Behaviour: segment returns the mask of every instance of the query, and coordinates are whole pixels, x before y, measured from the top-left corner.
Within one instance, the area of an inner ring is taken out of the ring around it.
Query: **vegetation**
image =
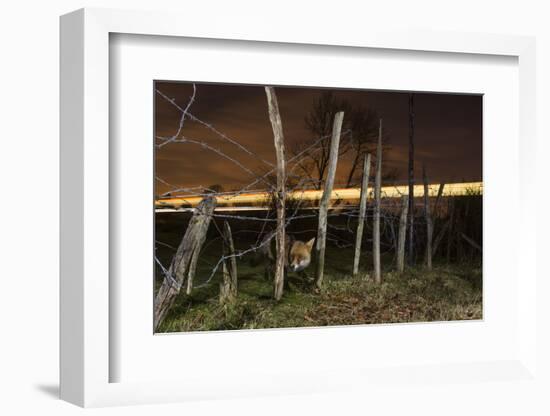
[[[180,294],[174,306],[160,327],[158,332],[167,332],[272,328],[365,324],[439,321],[482,319],[482,273],[479,264],[469,265],[435,265],[431,273],[419,267],[408,269],[402,274],[389,270],[383,274],[382,283],[376,285],[370,275],[363,270],[360,278],[352,279],[349,268],[352,250],[339,250],[332,256],[327,252],[327,268],[322,292],[313,291],[311,284],[293,274],[289,274],[289,286],[285,291],[282,301],[277,302],[272,299],[272,282],[265,280],[261,268],[252,266],[245,260],[239,262],[238,298],[230,304],[220,305],[218,298],[219,289],[217,281],[195,290],[191,296]]]

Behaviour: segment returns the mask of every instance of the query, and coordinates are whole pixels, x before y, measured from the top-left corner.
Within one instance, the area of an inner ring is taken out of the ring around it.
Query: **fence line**
[[[156,202],[166,204],[175,200],[193,205],[199,200],[205,197],[215,197],[223,206],[223,201],[253,193],[261,193],[267,202],[277,189],[268,178],[278,171],[274,164],[263,159],[237,141],[208,123],[194,116],[190,111],[197,98],[197,88],[193,83],[193,91],[185,107],[180,106],[176,101],[157,89],[159,95],[180,111],[175,134],[167,137],[156,136],[157,148],[180,145],[198,145],[230,161],[253,177],[252,180],[236,191],[219,192],[202,186],[184,187],[173,184],[158,176],[154,178],[170,190],[160,195],[164,198]],[[380,254],[387,254],[397,249],[397,238],[394,228],[394,223],[399,220],[402,205],[401,196],[408,195],[408,186],[381,187],[381,209],[376,213],[374,206],[366,206],[363,214],[357,207],[337,205],[329,206],[326,214],[327,224],[326,239],[339,247],[352,247],[357,244],[355,232],[351,226],[359,218],[370,221],[378,215],[380,220],[380,235],[387,237],[379,240],[383,250]],[[306,158],[319,151],[318,145],[333,135],[329,134],[315,139],[311,145],[285,160],[288,166],[286,178],[297,180],[291,187],[287,182],[286,195],[295,200],[295,206],[287,208],[287,214],[284,223],[285,229],[294,221],[319,217],[317,213],[303,214],[299,212],[309,207],[303,206],[308,197],[316,193],[322,194],[323,190],[310,189],[306,187],[322,184],[323,180],[301,177],[293,173]],[[268,207],[265,216],[212,213],[212,221],[217,228],[216,219],[261,222],[261,230],[233,230],[233,236],[248,232],[257,234],[256,241],[248,248],[221,254],[217,262],[208,264],[212,266],[210,273],[205,281],[195,286],[196,289],[207,286],[212,280],[223,263],[228,260],[240,258],[261,249],[272,241],[276,233],[268,227],[278,221],[272,217],[274,211]],[[182,134],[186,125],[185,120],[192,120],[215,134],[217,138],[236,147],[246,154],[255,158],[268,168],[267,172],[258,174],[238,160],[199,138],[190,138]],[[482,183],[468,183],[466,184],[445,184],[445,191],[438,196],[451,196],[463,191],[469,186],[482,192]],[[343,199],[357,189],[334,189],[330,194],[332,199]],[[155,261],[164,277],[170,282],[174,279],[155,253]],[[332,224],[327,220],[334,217],[346,217],[345,227]],[[430,197],[435,196],[439,188],[435,185],[428,185],[427,189]],[[218,228],[218,236],[205,244],[205,248],[214,242],[223,239],[223,232]],[[425,220],[420,216],[415,216],[415,229],[420,229]],[[415,197],[422,197],[424,193],[421,185],[415,185]],[[158,240],[154,244],[175,250],[174,246]],[[269,191],[253,189],[260,183],[264,184]],[[341,131],[342,138],[348,137],[350,130]],[[312,229],[299,231],[298,233],[316,232]],[[461,238],[468,242],[469,237],[465,235]],[[196,213],[198,208],[193,206],[191,210]],[[365,241],[372,243],[367,234]],[[439,212],[433,211],[432,216],[437,216]],[[372,191],[366,196],[372,199]],[[452,220],[449,224],[449,229],[453,226]],[[399,200],[391,197],[400,196]],[[163,199],[169,195],[171,199]]]

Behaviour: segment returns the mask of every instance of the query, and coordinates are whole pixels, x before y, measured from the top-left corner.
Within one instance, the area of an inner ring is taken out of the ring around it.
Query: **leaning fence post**
[[[276,94],[274,88],[265,86],[265,90],[267,96],[269,115],[274,137],[274,143],[276,152],[277,166],[277,184],[276,195],[277,217],[276,242],[276,263],[274,283],[274,298],[279,301],[283,295],[284,281],[285,253],[285,182],[286,178],[285,167],[285,153],[283,129]]]
[[[408,204],[408,195],[402,195],[402,201],[400,217],[399,226],[398,238],[397,259],[397,269],[400,274],[404,271],[405,247],[406,236],[407,226]]]
[[[482,247],[478,244],[472,239],[463,233],[461,232],[459,233],[462,238],[474,248],[478,250],[480,252],[482,252]]]
[[[426,257],[426,263],[428,270],[432,270],[432,242],[433,232],[432,219],[430,209],[429,192],[428,181],[426,173],[425,166],[423,166],[423,174],[424,196],[425,215],[427,230]]]
[[[190,220],[183,238],[172,261],[170,266],[164,277],[164,280],[155,298],[154,325],[155,331],[166,315],[167,312],[172,305],[184,284],[189,282],[185,279],[191,279],[194,275],[198,256],[206,238],[207,231],[216,205],[216,199],[213,197],[206,197],[198,205],[193,216]]]
[[[222,282],[220,282],[220,303],[224,303],[229,302],[235,299],[237,295],[237,265],[233,240],[232,237],[231,229],[227,221],[224,222],[223,251],[223,257],[224,255],[223,265]]]
[[[359,218],[357,227],[356,238],[354,261],[353,268],[353,277],[357,276],[359,268],[359,264],[361,251],[362,239],[364,225],[365,221],[365,217],[367,202],[369,173],[370,171],[371,155],[367,154],[366,158],[364,159],[363,172],[360,197]]]
[[[438,205],[441,198],[442,197],[445,184],[441,183],[439,186],[438,191],[435,202],[433,206],[433,211],[430,211],[432,235],[431,238],[432,242],[431,246],[431,252],[432,261],[440,241],[438,239],[445,231],[446,223],[434,240],[433,235],[434,231],[436,227],[438,215]],[[424,254],[424,264],[427,264],[428,260],[427,256],[429,255],[427,249]]]
[[[320,202],[319,209],[318,229],[316,243],[316,258],[315,283],[317,288],[321,288],[324,272],[324,266],[326,243],[327,213],[334,182],[337,164],[339,149],[340,135],[343,122],[344,112],[338,112],[334,117],[329,158],[328,170],[322,197]]]
[[[186,284],[186,294],[189,295],[192,293],[193,286],[197,263],[198,263],[198,259],[200,252],[200,250],[194,249],[192,257],[189,266],[189,271]]]
[[[382,151],[382,119],[380,119],[378,140],[377,147],[376,173],[375,180],[375,203],[373,227],[373,255],[374,273],[375,283],[381,283],[381,270],[380,247],[380,228],[381,182]]]
[[[443,194],[445,183],[441,183],[439,186],[437,196],[434,204],[434,208],[433,212],[436,217],[437,217],[438,208],[439,202]]]
[[[441,228],[439,232],[434,240],[432,250],[432,259],[436,254],[442,240],[448,228],[449,228],[450,222],[448,219]]]
[[[446,255],[447,259],[447,263],[450,263],[451,257],[451,252],[453,239],[454,221],[454,217],[455,201],[453,196],[450,196],[448,202],[448,211],[450,212],[449,217],[449,230],[447,240]]]

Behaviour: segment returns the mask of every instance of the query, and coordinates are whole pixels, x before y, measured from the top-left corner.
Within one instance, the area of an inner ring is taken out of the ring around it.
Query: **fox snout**
[[[291,247],[289,254],[289,267],[290,271],[295,272],[301,272],[310,265],[311,261],[311,252],[315,238],[313,238],[307,242],[303,242],[298,240],[294,241]]]
[[[308,260],[304,260],[298,261],[290,265],[290,267],[291,271],[295,272],[299,272],[303,270],[308,267],[310,263],[310,259],[306,259]]]

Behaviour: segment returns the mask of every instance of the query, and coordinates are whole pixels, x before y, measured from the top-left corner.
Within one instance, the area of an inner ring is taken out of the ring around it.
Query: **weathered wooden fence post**
[[[441,183],[439,186],[437,196],[434,204],[434,208],[433,212],[434,216],[437,216],[439,202],[443,194],[445,183]]]
[[[402,195],[402,201],[400,217],[399,226],[398,238],[397,255],[397,269],[400,274],[404,271],[405,247],[406,236],[407,226],[408,204],[408,195]]]
[[[183,238],[178,247],[177,251],[165,276],[162,284],[155,298],[154,325],[155,331],[166,315],[167,312],[172,305],[182,286],[186,283],[188,288],[193,286],[187,280],[192,279],[195,273],[198,256],[206,238],[207,231],[216,205],[216,199],[213,197],[206,197],[198,205],[193,216],[190,220]]]
[[[408,189],[409,206],[408,210],[409,220],[409,230],[408,259],[409,265],[413,266],[415,257],[414,248],[414,219],[415,215],[414,204],[414,186],[415,182],[414,175],[414,130],[415,124],[414,101],[414,94],[409,92],[409,141],[408,164]]]
[[[431,213],[430,209],[429,190],[428,181],[426,173],[425,166],[422,167],[423,174],[424,196],[424,200],[425,216],[427,231],[426,254],[426,263],[428,270],[432,270],[432,249],[433,227]]]
[[[466,235],[462,232],[460,232],[460,236],[469,244],[480,252],[482,252],[482,247],[478,244],[472,239]]]
[[[365,216],[367,203],[369,174],[370,172],[371,155],[368,153],[364,160],[362,181],[360,198],[359,217],[357,228],[355,250],[354,262],[353,267],[353,277],[357,276],[359,268],[363,231],[365,220]]]
[[[437,251],[446,232],[449,227],[450,223],[450,220],[447,220],[442,227],[434,240],[434,241],[432,249],[432,260],[435,255],[436,255]]]
[[[382,155],[382,119],[380,119],[378,140],[377,147],[376,173],[375,180],[375,202],[373,226],[373,252],[374,278],[376,283],[381,283],[381,270],[380,247],[380,227],[381,193],[381,177]]]
[[[463,261],[464,248],[462,243],[462,239],[460,233],[464,228],[464,208],[463,204],[459,204],[456,208],[455,217],[455,247],[456,259],[458,263]]]
[[[437,196],[433,207],[433,211],[431,211],[432,225],[432,243],[431,256],[433,260],[439,244],[442,237],[446,230],[448,224],[445,223],[438,234],[437,234],[435,240],[433,237],[434,231],[436,227],[438,216],[438,208],[439,202],[443,194],[445,184],[441,183],[439,186]],[[428,260],[427,256],[428,252],[426,249],[424,256],[424,264],[427,264]]]
[[[276,152],[277,166],[277,183],[276,196],[277,218],[276,243],[276,262],[274,284],[274,298],[279,301],[283,295],[284,281],[285,253],[285,183],[286,179],[285,166],[285,153],[283,129],[276,95],[274,87],[265,87],[268,104],[268,110],[274,136],[274,143]]]
[[[224,258],[223,267],[222,282],[220,282],[220,303],[232,302],[237,297],[237,265],[233,240],[230,225],[226,220],[224,223],[224,234],[223,238],[224,242],[223,247],[223,254]]]
[[[337,164],[339,149],[340,135],[343,122],[344,112],[337,112],[334,118],[332,133],[327,176],[324,189],[319,208],[318,231],[316,243],[316,259],[315,282],[317,288],[321,288],[324,272],[324,267],[326,243],[327,213],[334,182]]]
[[[454,223],[454,217],[455,201],[453,196],[450,196],[448,203],[448,212],[450,212],[449,217],[449,230],[448,234],[446,251],[447,263],[450,263],[451,257],[451,252],[453,239]]]
[[[186,284],[186,294],[189,295],[192,293],[193,286],[197,263],[198,263],[198,259],[200,252],[200,250],[194,250],[193,253],[189,267],[189,271]]]

